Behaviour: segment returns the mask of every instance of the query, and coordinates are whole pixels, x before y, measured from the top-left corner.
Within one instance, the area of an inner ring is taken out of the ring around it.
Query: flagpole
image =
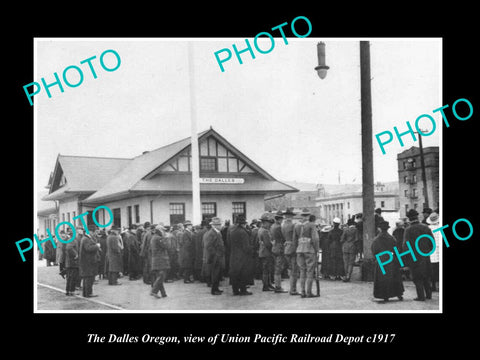
[[[189,80],[190,102],[191,134],[191,161],[192,183],[192,223],[195,225],[200,223],[202,219],[201,216],[200,191],[199,174],[199,154],[198,137],[196,119],[196,104],[195,93],[194,72],[193,43],[189,40],[188,45]]]

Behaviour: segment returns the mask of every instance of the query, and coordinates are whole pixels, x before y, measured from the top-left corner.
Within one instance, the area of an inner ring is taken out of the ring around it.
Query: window
[[[405,161],[403,161],[403,168],[404,170],[407,169],[407,162]]]
[[[208,219],[212,219],[210,218],[216,217],[217,212],[216,211],[216,203],[214,202],[205,202],[207,203],[202,203],[202,218],[203,220]]]
[[[417,189],[413,189],[412,192],[412,197],[417,197]]]
[[[172,225],[180,223],[185,221],[185,203],[171,203],[169,204],[170,218],[170,224]]]
[[[234,223],[236,219],[236,216],[241,215],[243,215],[246,219],[246,203],[244,202],[233,202],[232,205],[232,219]]]
[[[350,202],[347,202],[347,208],[350,209]]]
[[[76,213],[77,212],[73,211],[72,219],[75,219],[76,215]],[[73,220],[73,225],[76,226],[77,224],[77,220]]]
[[[405,204],[405,214],[407,214],[409,209],[409,205],[407,204]]]
[[[120,208],[114,208],[113,210],[112,208],[113,216],[113,226],[117,227],[121,227],[121,212]]]
[[[407,182],[408,177],[406,176],[404,176],[404,183],[408,183]]]
[[[134,205],[134,211],[135,219],[135,223],[140,223],[140,222],[139,205]]]
[[[413,174],[412,179],[412,183],[417,183],[417,178],[416,174]]]
[[[407,197],[408,197],[408,190],[404,190],[404,196]]]
[[[217,159],[213,157],[201,157],[200,160],[200,171],[210,172],[214,172],[217,171]]]
[[[411,168],[416,168],[416,163],[415,159],[412,159],[411,164]]]
[[[130,226],[132,223],[132,208],[131,206],[127,206],[127,215],[128,221],[127,226]]]
[[[381,201],[381,208],[384,208],[385,206],[385,201]]]

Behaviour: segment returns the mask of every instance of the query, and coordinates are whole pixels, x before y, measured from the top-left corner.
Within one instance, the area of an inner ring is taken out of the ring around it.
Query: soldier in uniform
[[[275,221],[270,230],[272,239],[272,253],[274,260],[274,277],[275,293],[286,293],[287,291],[282,289],[281,284],[281,278],[285,263],[284,251],[284,247],[285,239],[282,232],[282,221],[284,218],[282,211],[278,211],[274,217]]]
[[[283,215],[285,216],[281,229],[284,239],[285,239],[284,250],[285,259],[287,263],[289,273],[289,277],[290,289],[289,291],[290,295],[300,295],[296,289],[298,276],[299,274],[298,270],[296,250],[296,246],[293,242],[295,224],[293,222],[293,217],[295,214],[291,208],[287,208]]]
[[[297,263],[300,270],[300,282],[301,296],[302,298],[311,297],[315,297],[312,292],[313,279],[316,265],[317,263],[316,259],[319,247],[319,239],[317,230],[314,221],[314,217],[311,217],[313,221],[307,221],[307,218],[310,218],[310,212],[308,209],[304,209],[301,214],[303,218],[303,221],[295,232],[295,242],[297,245],[296,254],[297,252]]]
[[[344,230],[344,231],[341,237],[340,242],[342,245],[343,259],[345,270],[345,276],[343,279],[344,282],[349,282],[352,274],[357,249],[356,244],[358,240],[357,235],[357,231],[354,220],[350,219],[348,221],[348,228]]]
[[[259,257],[261,261],[262,265],[262,271],[263,291],[274,291],[275,289],[271,284],[271,274],[273,270],[273,264],[272,245],[270,229],[273,223],[274,223],[274,219],[267,212],[261,216],[260,220],[262,224],[258,232],[259,250]]]

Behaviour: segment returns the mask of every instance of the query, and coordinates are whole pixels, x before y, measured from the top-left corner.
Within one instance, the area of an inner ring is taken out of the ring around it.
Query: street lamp
[[[317,45],[318,64],[315,68],[320,79],[324,79],[327,75],[327,71],[330,67],[325,64],[325,43],[321,42],[320,41]]]

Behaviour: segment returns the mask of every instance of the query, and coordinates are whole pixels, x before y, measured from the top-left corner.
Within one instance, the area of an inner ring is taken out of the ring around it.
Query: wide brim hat
[[[212,225],[222,225],[222,222],[220,218],[216,217],[212,218],[209,224]]]
[[[428,218],[426,220],[427,223],[430,224],[437,224],[439,221],[439,216],[436,212],[432,212]]]
[[[308,208],[304,208],[301,212],[300,215],[302,216],[306,216],[311,214],[311,212]]]
[[[328,226],[324,226],[321,230],[321,232],[329,232],[332,228],[332,226],[330,225],[326,225]]]
[[[191,221],[190,220],[186,220],[183,224],[185,226],[189,225],[193,225]]]
[[[295,214],[292,209],[293,208],[287,208],[285,212],[284,211],[283,215],[289,215],[294,216]]]
[[[274,216],[275,219],[282,219],[284,218],[284,214],[280,209]]]
[[[271,215],[270,213],[265,213],[260,217],[260,221],[265,222],[274,222],[274,220]]]

